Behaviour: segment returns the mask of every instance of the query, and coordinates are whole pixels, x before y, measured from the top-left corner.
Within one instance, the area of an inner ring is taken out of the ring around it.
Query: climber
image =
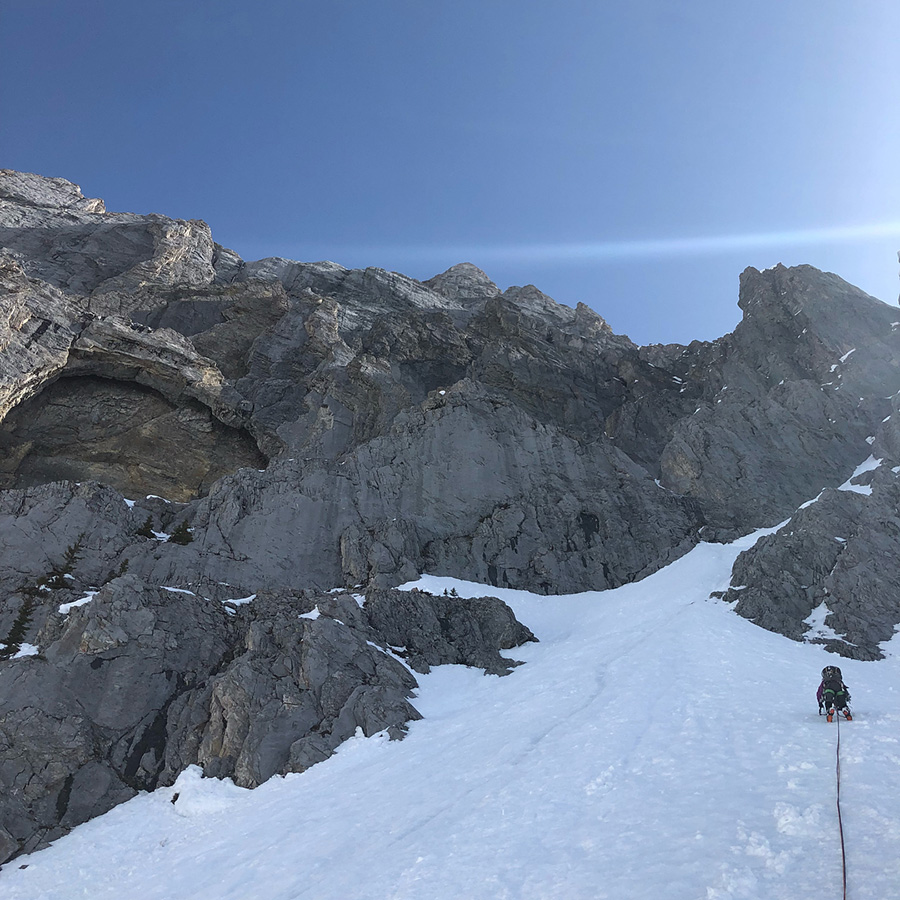
[[[830,665],[823,668],[822,673],[822,680],[817,691],[820,715],[825,710],[828,722],[832,722],[835,710],[843,714],[847,720],[851,720],[852,716],[848,705],[850,700],[849,690],[843,682],[840,668]]]

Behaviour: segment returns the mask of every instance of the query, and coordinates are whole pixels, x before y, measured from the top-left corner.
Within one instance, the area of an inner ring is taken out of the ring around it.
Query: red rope
[[[840,800],[841,775],[840,768],[840,718],[843,710],[836,710],[837,722],[836,776],[837,794],[837,811],[839,827],[842,861],[843,896],[843,900],[847,900],[847,873],[846,858]]]

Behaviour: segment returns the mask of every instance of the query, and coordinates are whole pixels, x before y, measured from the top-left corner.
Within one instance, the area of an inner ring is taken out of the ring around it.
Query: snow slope
[[[855,900],[900,899],[900,664],[896,655],[875,664],[840,659],[757,628],[708,595],[727,586],[734,558],[754,537],[729,545],[703,545],[650,579],[612,591],[551,598],[492,588],[542,640],[508,654],[528,662],[503,679],[460,667],[445,667],[422,679],[417,705],[425,716],[402,742],[357,737],[330,759],[301,775],[273,779],[253,792],[186,772],[174,787],[136,798],[42,851],[8,864],[0,875],[0,894],[7,900],[70,900],[81,897],[139,900],[595,900],[687,900],[841,898],[841,865],[835,798],[836,727],[817,715],[815,693],[821,666],[838,661],[853,695],[856,720],[841,726],[843,815],[850,893]],[[421,587],[480,596],[484,586],[424,576]]]

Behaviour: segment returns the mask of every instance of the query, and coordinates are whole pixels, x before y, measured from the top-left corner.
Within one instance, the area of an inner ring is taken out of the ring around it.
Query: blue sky
[[[702,0],[680,5],[660,0],[530,2],[526,0],[339,0],[312,2],[173,0],[5,0],[0,8],[0,166],[69,178],[114,209],[205,219],[217,240],[249,259],[270,255],[392,268],[423,279],[465,259],[483,267],[500,286],[531,283],[570,306],[582,300],[639,343],[713,339],[738,323],[737,278],[745,266],[809,263],[835,272],[889,303],[897,302],[900,237],[900,55],[896,51],[900,5],[886,0],[759,0],[751,5]]]

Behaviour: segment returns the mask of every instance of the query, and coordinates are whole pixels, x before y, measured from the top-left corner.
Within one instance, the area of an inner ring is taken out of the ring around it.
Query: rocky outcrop
[[[68,351],[79,330],[76,310],[62,298],[58,291],[46,284],[29,279],[13,257],[0,250],[0,355],[0,418],[5,417],[9,411],[38,392],[42,385],[54,379],[64,367],[68,357]]]
[[[895,395],[892,414],[886,418],[871,441],[870,453],[838,488],[829,488],[799,510],[776,532],[764,538],[737,559],[725,600],[735,603],[735,611],[763,627],[801,641],[823,644],[831,651],[847,657],[868,660],[882,658],[885,643],[893,637],[900,622],[900,524],[900,405]]]
[[[0,201],[3,211],[2,225],[16,225],[28,220],[28,216],[38,210],[46,210],[59,214],[106,213],[105,204],[101,199],[85,198],[78,186],[62,178],[47,177],[3,168],[0,172]]]
[[[497,652],[533,638],[500,601],[488,598],[473,601],[383,590],[372,597],[373,610],[349,594],[267,593],[238,598],[228,585],[218,585],[218,596],[206,597],[184,588],[152,587],[132,574],[115,576],[99,589],[78,588],[80,566],[70,564],[31,593],[20,592],[38,626],[34,641],[0,666],[0,860],[36,848],[141,791],[172,782],[186,766],[198,764],[208,776],[230,776],[241,786],[254,787],[277,773],[299,772],[328,757],[340,743],[358,732],[402,737],[409,721],[421,717],[409,701],[417,684],[409,669],[387,647],[400,635],[411,636],[410,656],[440,662],[464,662],[503,675],[512,664]],[[423,610],[440,610],[441,619],[423,617]]]
[[[357,601],[349,595],[255,595],[247,608],[239,605],[233,615],[243,636],[232,652],[234,658],[206,683],[180,697],[171,714],[171,733],[164,776],[170,783],[187,765],[200,764],[208,776],[231,777],[242,786],[255,787],[275,774],[301,771],[331,755],[338,745],[361,729],[367,737],[385,730],[393,738],[403,737],[407,722],[421,717],[408,701],[418,684],[406,667],[374,644],[381,637],[368,628]]]

